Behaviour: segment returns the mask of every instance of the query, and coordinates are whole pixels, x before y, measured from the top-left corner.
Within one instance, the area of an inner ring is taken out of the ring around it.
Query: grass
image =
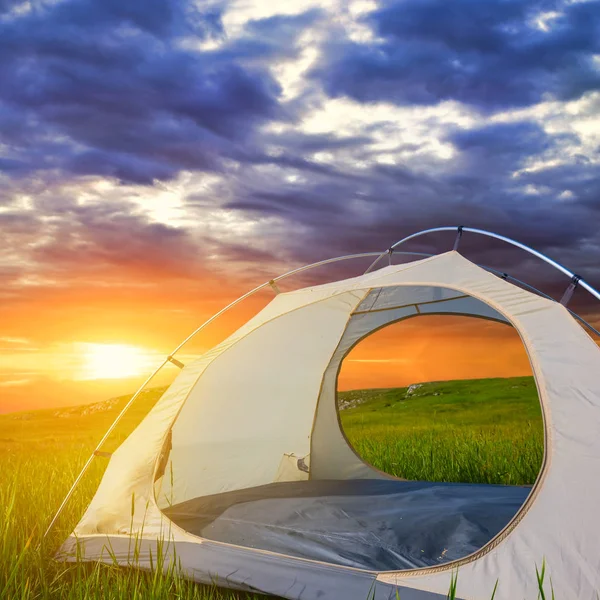
[[[50,599],[88,600],[94,598],[137,598],[197,600],[248,600],[257,596],[193,584],[170,573],[157,572],[153,574],[92,563],[66,565],[50,560],[51,553],[73,528],[94,493],[106,465],[106,459],[98,457],[44,547],[38,550],[41,535],[88,455],[128,398],[124,397],[98,405],[5,415],[0,415],[0,451],[2,473],[0,477],[0,599]],[[347,436],[365,458],[379,468],[403,477],[455,481],[480,481],[494,483],[532,483],[542,458],[541,418],[531,378],[428,384],[407,399],[405,389],[371,390],[343,393],[342,399],[362,402],[359,406],[342,411],[342,419]],[[165,390],[156,388],[145,393],[123,420],[104,449],[111,452],[133,429]]]
[[[42,549],[38,549],[42,534],[83,464],[128,397],[122,397],[114,401],[86,407],[37,411],[29,413],[0,415],[0,450],[2,473],[0,477],[0,599],[67,599],[71,600],[114,599],[248,600],[259,596],[246,595],[213,587],[200,586],[159,570],[154,574],[93,563],[66,565],[51,560],[50,555],[73,528],[93,495],[107,463],[107,459],[97,458],[55,529]],[[123,420],[104,449],[111,452],[131,432],[165,389],[154,389],[146,392]]]
[[[517,485],[533,484],[539,472],[543,457],[543,430],[540,406],[532,377],[517,378],[427,383],[407,396],[407,388],[362,390],[340,393],[340,401],[349,403],[358,402],[358,406],[340,411],[344,432],[355,449],[365,460],[381,470],[398,477],[436,481]]]

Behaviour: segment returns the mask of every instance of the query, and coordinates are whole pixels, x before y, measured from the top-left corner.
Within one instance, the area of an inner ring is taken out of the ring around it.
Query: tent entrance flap
[[[195,499],[164,509],[165,514],[186,531],[207,539],[335,564],[377,571],[424,568],[462,558],[480,549],[507,524],[521,507],[530,491],[528,487],[379,480],[321,480],[278,483]]]

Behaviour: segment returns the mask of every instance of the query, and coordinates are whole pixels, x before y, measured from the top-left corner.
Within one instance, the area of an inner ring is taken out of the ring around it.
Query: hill
[[[543,454],[543,433],[541,412],[533,377],[435,382],[400,388],[355,390],[339,393],[338,400],[344,432],[355,449],[364,459],[385,472],[404,478],[491,483],[532,484],[538,474]],[[13,454],[21,451],[84,454],[91,451],[131,396],[120,396],[103,402],[81,406],[0,415],[0,450]],[[165,388],[152,388],[141,394],[106,444],[105,450],[113,451],[138,424],[164,392]]]
[[[101,402],[79,406],[12,413],[0,415],[0,451],[16,451],[22,449],[34,450],[47,448],[54,450],[61,447],[78,448],[92,450],[132,395],[125,395]],[[165,391],[165,386],[144,391],[126,414],[108,444],[109,451],[113,451],[131,431],[135,428]]]
[[[402,388],[359,390],[339,393],[340,416],[345,434],[356,451],[368,462],[387,473],[408,479],[509,484],[533,484],[540,468],[543,456],[543,422],[536,388],[532,377],[506,378],[436,382]]]

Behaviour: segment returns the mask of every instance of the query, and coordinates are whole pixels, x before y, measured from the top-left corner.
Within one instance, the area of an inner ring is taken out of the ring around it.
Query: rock
[[[81,406],[70,407],[53,413],[53,416],[60,418],[67,418],[84,416],[100,412],[105,412],[111,410],[120,403],[122,399],[118,398],[113,398],[108,400]]]
[[[365,402],[366,398],[358,396],[351,395],[351,397],[344,399],[338,399],[338,410],[341,411],[353,408]]]
[[[422,388],[423,384],[413,384],[408,387],[408,388],[406,392],[406,397],[408,397],[413,396],[415,392],[421,388]]]

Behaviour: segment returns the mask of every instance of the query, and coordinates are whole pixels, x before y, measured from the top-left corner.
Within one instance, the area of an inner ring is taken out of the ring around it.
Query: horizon
[[[457,316],[428,315],[404,320],[385,327],[362,340],[343,360],[338,381],[338,391],[399,387],[426,382],[522,376],[531,375],[531,368],[524,348],[515,330],[510,326],[474,318]],[[4,414],[49,408],[57,409],[94,403],[132,394],[149,374],[144,372],[135,377],[78,379],[66,377],[58,381],[65,389],[84,390],[85,396],[74,394],[65,401],[35,403],[22,407],[0,406],[0,414]],[[147,389],[168,386],[178,374],[180,370],[168,364]],[[177,355],[178,360],[193,361],[196,357],[185,353],[185,346],[182,353]],[[49,377],[42,385],[49,386]],[[101,365],[103,371],[107,365]]]
[[[448,383],[458,381],[483,381],[501,379],[515,379],[533,377],[532,373],[531,375],[481,378],[477,377],[472,378],[424,381],[417,381],[407,386],[381,387],[349,388],[351,389],[338,390],[338,393],[347,393],[377,390],[391,390],[407,388],[411,385],[424,385],[429,383],[433,384]],[[93,406],[115,400],[121,399],[125,400],[131,397],[132,393],[107,398],[104,400],[89,402],[91,403],[82,404],[37,408],[30,410],[6,412],[0,414],[2,416],[36,413],[47,411],[65,410],[81,408],[89,406]],[[165,386],[147,386],[146,391],[154,391]]]

